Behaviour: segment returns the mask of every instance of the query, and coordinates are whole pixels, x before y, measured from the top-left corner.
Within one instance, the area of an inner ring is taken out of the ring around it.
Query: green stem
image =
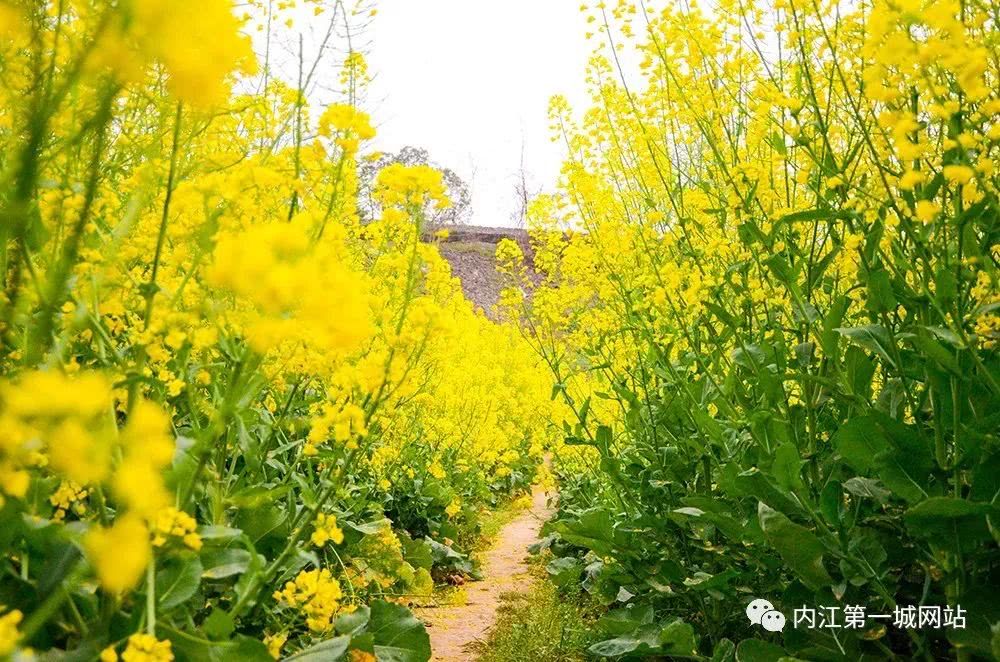
[[[146,632],[155,637],[156,635],[156,603],[155,580],[155,555],[151,557],[147,566],[146,573]]]
[[[81,579],[81,573],[79,569],[79,560],[63,582],[62,588],[54,590],[47,596],[40,606],[31,613],[21,629],[21,642],[30,643],[33,638],[40,630],[56,613],[65,601],[69,599],[72,591]]]

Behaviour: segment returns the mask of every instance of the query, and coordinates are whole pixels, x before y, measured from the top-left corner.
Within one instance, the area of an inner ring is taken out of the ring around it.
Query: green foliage
[[[339,617],[336,624],[337,636],[318,643],[285,659],[300,662],[336,662],[347,659],[348,650],[356,650],[373,654],[381,662],[423,662],[429,659],[431,652],[429,638],[423,626],[409,610],[402,606],[379,600],[350,614]]]
[[[983,596],[999,584],[997,540],[1000,449],[995,432],[1000,399],[994,383],[1000,366],[994,353],[977,353],[942,328],[901,321],[921,319],[924,302],[902,301],[914,311],[891,322],[877,302],[868,311],[873,323],[843,328],[836,305],[791,324],[781,316],[752,325],[733,312],[710,308],[690,330],[698,350],[672,358],[639,330],[635,340],[649,348],[606,398],[627,413],[616,427],[587,442],[583,429],[572,430],[565,443],[592,448],[601,472],[562,471],[560,513],[545,527],[543,546],[557,555],[547,568],[556,585],[568,589],[577,583],[610,610],[601,623],[605,638],[589,648],[593,654],[611,657],[692,654],[735,660],[820,659],[880,659],[891,651],[912,657],[992,656],[1000,610]],[[791,628],[794,608],[858,604],[872,613],[890,613],[899,605],[959,605],[975,616],[965,629],[885,628],[873,622],[857,631]],[[742,608],[754,597],[768,597],[790,620],[783,634],[749,627]],[[740,338],[739,348],[724,354],[712,339],[722,332]],[[875,278],[869,284],[887,298],[891,289]]]

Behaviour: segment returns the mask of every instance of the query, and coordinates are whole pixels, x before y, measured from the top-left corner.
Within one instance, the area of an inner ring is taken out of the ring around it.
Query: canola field
[[[0,659],[423,662],[433,655],[426,630],[410,608],[433,601],[436,586],[478,576],[473,550],[486,516],[543,483],[558,493],[558,508],[535,548],[561,591],[585,593],[602,611],[591,660],[664,656],[707,661],[989,659],[1000,656],[1000,193],[1000,6],[993,0],[722,0],[709,6],[669,2],[588,2],[580,7],[595,54],[578,68],[591,93],[589,109],[552,98],[551,134],[566,150],[559,188],[533,198],[528,211],[531,252],[508,240],[495,253],[505,291],[489,317],[469,303],[430,235],[429,218],[451,204],[442,174],[429,166],[390,164],[364,183],[359,165],[376,159],[366,57],[355,50],[321,67],[340,91],[336,103],[317,103],[304,91],[317,68],[280,78],[253,36],[264,20],[293,36],[293,2],[208,0],[0,0]],[[376,10],[332,0],[299,1],[316,21],[362,21]],[[747,621],[753,601],[782,616]]]

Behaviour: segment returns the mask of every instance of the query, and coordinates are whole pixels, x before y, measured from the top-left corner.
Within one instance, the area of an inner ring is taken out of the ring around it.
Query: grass
[[[442,245],[446,251],[458,253],[474,253],[493,258],[495,254],[496,244],[485,242],[461,241],[448,242]]]
[[[478,662],[508,662],[515,659],[521,662],[574,662],[588,659],[586,648],[600,638],[594,631],[594,623],[603,609],[589,600],[585,594],[567,595],[562,593],[545,577],[544,560],[533,559],[529,568],[536,580],[530,593],[506,593],[502,595],[496,623],[485,641],[476,644],[475,650]]]

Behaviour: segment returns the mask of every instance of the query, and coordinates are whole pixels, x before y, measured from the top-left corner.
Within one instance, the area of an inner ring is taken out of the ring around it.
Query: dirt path
[[[540,526],[552,514],[546,505],[546,495],[542,488],[535,486],[532,507],[502,529],[498,536],[496,545],[483,555],[482,571],[485,580],[466,584],[468,601],[460,605],[418,609],[417,614],[424,622],[430,636],[433,653],[432,660],[438,662],[466,662],[472,659],[472,654],[466,651],[468,645],[482,638],[494,623],[500,595],[504,593],[525,591],[531,586],[531,579],[527,572],[527,547],[537,540]]]

